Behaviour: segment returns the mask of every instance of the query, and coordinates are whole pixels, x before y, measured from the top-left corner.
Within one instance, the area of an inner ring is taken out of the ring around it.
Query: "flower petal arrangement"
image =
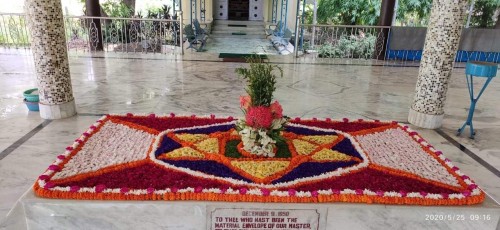
[[[278,70],[280,77],[284,76],[281,67],[264,62],[259,56],[255,56],[246,60],[251,65],[249,69],[241,67],[235,70],[246,80],[247,84],[246,91],[249,94],[245,96],[240,96],[240,106],[245,116],[237,122],[236,129],[242,140],[242,145],[238,147],[250,154],[263,157],[275,157],[276,147],[279,143],[284,141],[281,135],[285,125],[288,121],[288,117],[283,116],[283,109],[277,100],[272,103],[273,98],[273,94],[276,89],[277,77],[274,72]]]
[[[237,121],[231,117],[225,118],[169,115],[165,116],[128,114],[124,115],[107,115],[101,118],[59,156],[38,179],[34,186],[35,195],[46,198],[96,200],[185,200],[251,202],[345,202],[422,205],[464,205],[481,203],[486,195],[473,181],[456,167],[440,152],[407,126],[393,122],[357,120],[307,119],[291,119],[280,133],[285,141],[277,143],[274,157],[259,157],[242,149],[242,138],[236,129]]]

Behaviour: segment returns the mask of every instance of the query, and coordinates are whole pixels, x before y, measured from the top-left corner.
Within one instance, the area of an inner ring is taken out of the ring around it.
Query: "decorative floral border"
[[[67,147],[65,152],[59,156],[38,179],[33,186],[36,195],[47,198],[91,200],[194,200],[248,202],[295,202],[300,203],[333,202],[372,203],[391,204],[436,205],[467,205],[481,203],[485,198],[485,193],[469,177],[464,174],[447,158],[426,141],[415,131],[411,130],[408,126],[392,121],[367,120],[359,119],[353,122],[364,122],[383,123],[389,125],[397,125],[406,132],[416,141],[432,156],[445,166],[450,173],[458,177],[463,190],[456,193],[440,194],[421,192],[389,191],[372,191],[368,189],[346,189],[340,190],[334,189],[310,191],[298,191],[291,189],[284,191],[274,188],[263,187],[259,188],[242,188],[238,189],[204,188],[200,187],[192,188],[167,188],[159,191],[152,188],[141,189],[117,188],[107,188],[103,185],[98,185],[94,187],[83,187],[73,186],[59,187],[50,181],[51,177],[57,172],[82,148],[86,141],[102,127],[104,123],[114,117],[125,117],[121,115],[105,115],[96,122],[71,145]],[[329,118],[322,120],[315,118],[311,120],[303,120],[295,117],[294,122],[320,121],[331,122],[350,122],[346,118],[335,120]],[[147,118],[160,118],[177,117],[172,113],[166,116],[158,116],[154,114],[144,115],[137,115],[127,114],[128,117]],[[216,119],[214,115],[203,117],[192,115],[190,116],[179,116],[184,118],[199,119]],[[324,129],[292,123],[290,125],[301,126],[322,131],[326,130],[340,132],[332,129]],[[366,159],[364,163],[368,164],[368,159],[359,146],[355,146]],[[144,162],[131,162],[138,165]],[[234,120],[231,116],[227,120]],[[352,144],[357,145],[356,140]],[[204,126],[191,127],[199,128]],[[150,156],[151,160],[156,160]]]

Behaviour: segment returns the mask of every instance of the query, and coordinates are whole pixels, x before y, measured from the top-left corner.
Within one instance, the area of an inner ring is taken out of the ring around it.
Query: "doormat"
[[[243,25],[233,24],[229,24],[226,26],[231,27],[247,27],[247,25]]]
[[[34,186],[35,195],[42,197],[59,199],[100,200],[184,200],[250,202],[298,202],[302,203],[329,202],[343,202],[422,205],[465,205],[481,203],[486,195],[473,181],[450,162],[444,155],[407,126],[393,122],[380,121],[315,119],[305,120],[298,118],[291,120],[283,132],[284,141],[276,143],[277,155],[271,158],[261,157],[246,153],[241,147],[241,138],[235,130],[235,120],[231,117],[225,118],[169,115],[165,116],[128,114],[124,115],[106,115],[96,122],[60,155],[37,180]]]
[[[268,59],[268,56],[263,54],[249,54],[231,53],[220,53],[218,57],[221,58],[241,58],[243,59],[253,57],[258,57],[258,59]]]
[[[233,32],[232,35],[248,35],[246,33],[242,32]]]

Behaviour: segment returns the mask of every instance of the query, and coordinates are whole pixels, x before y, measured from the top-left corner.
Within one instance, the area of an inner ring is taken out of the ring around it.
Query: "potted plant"
[[[282,108],[278,101],[273,101],[273,94],[276,89],[276,81],[277,75],[283,77],[283,71],[279,66],[270,64],[264,61],[258,56],[254,56],[247,59],[250,66],[249,68],[237,68],[236,72],[246,80],[247,84],[246,91],[248,95],[240,96],[240,105],[245,117],[237,121],[236,128],[241,137],[243,145],[243,150],[256,156],[270,157],[274,157],[276,152],[276,143],[279,141],[284,141],[281,132],[288,121],[288,117],[284,116]]]

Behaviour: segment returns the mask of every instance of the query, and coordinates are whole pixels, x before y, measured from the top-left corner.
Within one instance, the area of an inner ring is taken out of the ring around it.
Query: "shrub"
[[[319,57],[326,58],[360,58],[369,59],[372,57],[375,47],[376,40],[376,36],[369,34],[361,36],[349,35],[343,35],[337,40],[330,42],[324,44],[318,48]]]

